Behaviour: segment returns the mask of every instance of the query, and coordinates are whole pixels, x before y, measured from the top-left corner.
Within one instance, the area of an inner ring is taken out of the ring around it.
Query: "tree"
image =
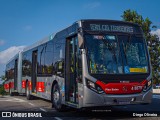
[[[6,93],[5,89],[4,91],[4,86],[2,86],[4,85],[0,86],[0,95],[5,95]]]
[[[3,80],[5,80],[5,76],[3,75],[2,74],[0,78]]]
[[[6,94],[5,90],[4,89],[4,85],[3,84],[5,83],[1,84],[0,85],[0,95],[2,95]],[[5,76],[3,75],[2,74],[0,78],[2,78],[0,80],[4,81],[5,80]]]
[[[152,67],[152,71],[153,79],[155,84],[158,83],[160,83],[160,74],[159,76],[160,68],[160,43],[159,39],[157,35],[153,35],[149,32],[151,32],[151,28],[156,28],[156,26],[152,25],[152,23],[148,17],[144,19],[141,14],[140,16],[136,11],[131,11],[130,9],[125,11],[124,12],[122,16],[121,16],[124,21],[132,22],[135,23],[139,24],[142,28],[147,42],[150,55]]]

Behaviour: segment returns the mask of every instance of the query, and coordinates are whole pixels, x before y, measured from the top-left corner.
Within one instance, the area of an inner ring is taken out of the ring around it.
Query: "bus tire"
[[[60,89],[57,83],[53,86],[52,93],[52,97],[51,95],[52,99],[52,106],[54,106],[54,107],[57,111],[61,112],[65,111],[65,107],[62,103],[62,99],[60,93]]]
[[[28,82],[26,84],[26,96],[27,100],[31,100],[32,99],[32,95],[30,93]]]

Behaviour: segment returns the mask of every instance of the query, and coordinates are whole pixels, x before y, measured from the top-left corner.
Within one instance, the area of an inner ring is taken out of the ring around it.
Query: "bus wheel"
[[[27,82],[26,87],[26,96],[27,100],[31,100],[32,98],[32,96],[30,94],[29,86]]]
[[[9,91],[10,96],[13,96],[12,90],[10,88]]]
[[[52,106],[54,106],[54,108],[58,111],[63,112],[61,111],[65,111],[65,107],[66,106],[62,105],[61,101],[62,102],[61,98],[60,91],[58,84],[56,84],[53,86],[52,93]]]

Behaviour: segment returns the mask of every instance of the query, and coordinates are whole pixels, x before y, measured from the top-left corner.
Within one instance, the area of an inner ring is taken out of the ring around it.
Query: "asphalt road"
[[[7,115],[3,113],[1,112],[11,112],[13,118],[13,116],[20,119],[21,115],[25,115],[23,117],[27,114],[27,117],[29,114],[27,113],[37,113],[37,116],[42,116],[42,118],[51,118],[57,120],[68,120],[72,119],[79,120],[87,119],[94,120],[99,119],[97,120],[106,119],[134,119],[143,119],[147,120],[154,119],[160,119],[160,95],[153,95],[153,100],[151,104],[147,105],[135,105],[121,106],[117,106],[111,107],[104,109],[99,109],[87,111],[80,111],[73,109],[69,109],[65,112],[57,112],[52,106],[51,102],[41,99],[37,98],[33,100],[26,100],[26,97],[24,96],[0,96],[0,117],[2,117],[2,113],[4,115]],[[156,116],[156,113],[159,116],[155,117],[150,117],[152,116]],[[19,112],[20,117],[17,117],[18,115]]]

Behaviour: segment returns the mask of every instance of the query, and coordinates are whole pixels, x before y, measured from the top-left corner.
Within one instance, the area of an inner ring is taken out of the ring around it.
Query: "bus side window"
[[[77,75],[78,75],[77,78],[77,82],[82,83],[82,61],[81,50],[79,49],[77,50],[78,52],[77,56],[78,54],[78,61],[77,59],[78,64]]]
[[[45,74],[48,75],[52,74],[53,72],[53,42],[51,41],[48,43],[47,44],[45,51]]]
[[[63,61],[58,61],[55,65],[55,72],[57,76],[64,77],[64,61],[62,60]]]

